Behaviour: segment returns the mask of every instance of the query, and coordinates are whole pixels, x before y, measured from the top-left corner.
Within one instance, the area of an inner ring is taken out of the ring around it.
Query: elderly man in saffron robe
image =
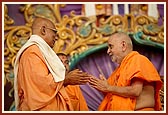
[[[108,48],[107,52],[111,58],[113,62],[115,62],[119,64],[118,66],[107,80],[106,80],[104,76],[100,75],[100,79],[97,78],[93,76],[90,80],[90,85],[95,88],[103,92],[104,92],[105,96],[103,100],[98,109],[98,110],[103,111],[153,111],[157,111],[161,110],[161,105],[159,91],[160,90],[162,86],[162,82],[158,73],[154,66],[149,60],[149,59],[135,51],[133,51],[132,41],[128,35],[122,32],[118,32],[111,35],[108,41]]]

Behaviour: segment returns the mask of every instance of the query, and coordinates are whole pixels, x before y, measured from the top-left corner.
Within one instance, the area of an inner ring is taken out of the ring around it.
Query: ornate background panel
[[[144,48],[148,47],[157,48],[156,52],[153,52],[152,55],[155,53],[161,57],[160,66],[158,66],[158,71],[164,69],[163,63],[163,54],[165,37],[164,34],[164,17],[163,8],[160,4],[158,7],[159,17],[157,18],[147,15],[147,9],[149,9],[149,4],[129,4],[130,12],[125,14],[124,8],[124,4],[119,4],[118,7],[119,9],[118,14],[113,14],[115,10],[113,4],[96,4],[95,9],[95,15],[91,16],[88,16],[85,7],[86,9],[87,4],[3,4],[4,12],[4,17],[3,15],[4,23],[4,36],[3,40],[4,44],[4,93],[5,97],[4,104],[4,110],[13,110],[14,105],[13,100],[13,80],[14,76],[13,71],[13,67],[16,55],[18,51],[24,44],[29,38],[32,34],[31,27],[33,21],[35,17],[42,17],[50,19],[55,25],[58,31],[58,35],[59,39],[55,44],[53,50],[56,52],[63,52],[67,54],[70,58],[70,65],[71,69],[78,67],[82,69],[78,64],[81,60],[89,58],[88,56],[97,55],[95,52],[98,52],[103,49],[108,48],[106,43],[110,34],[119,31],[125,32],[129,34],[133,41],[134,45],[144,49]],[[96,66],[100,73],[103,73],[101,66],[95,61],[92,65]],[[97,107],[88,102],[90,110],[95,110]],[[111,68],[111,72],[116,65],[110,65],[108,61],[106,67]],[[87,88],[81,88],[85,96],[85,94]],[[164,95],[163,90],[161,91],[162,101]],[[91,95],[96,97],[96,91]],[[82,62],[84,66],[87,62]],[[101,96],[96,99],[100,100]],[[93,72],[98,71],[93,69]],[[155,59],[154,63],[157,61]],[[104,56],[101,58],[104,59]],[[87,98],[87,96],[84,97]]]

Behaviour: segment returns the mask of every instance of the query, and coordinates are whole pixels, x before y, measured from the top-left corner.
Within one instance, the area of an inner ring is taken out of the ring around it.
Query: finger
[[[96,86],[92,84],[88,84],[92,87],[95,88]]]
[[[99,78],[102,80],[106,80],[106,78],[101,74],[100,73]]]
[[[88,76],[83,76],[79,78],[82,80],[90,80],[92,78]]]
[[[74,69],[76,70],[72,70],[78,73],[81,73],[82,71],[78,69]]]
[[[100,89],[95,85],[91,84],[90,84],[89,83],[90,86],[98,90]]]
[[[93,86],[96,86],[96,83],[92,81],[89,81],[89,84]]]
[[[89,83],[96,85],[97,85],[99,81],[96,79],[91,79],[90,78]]]
[[[81,83],[86,83],[90,81],[89,79],[85,80],[80,80]]]

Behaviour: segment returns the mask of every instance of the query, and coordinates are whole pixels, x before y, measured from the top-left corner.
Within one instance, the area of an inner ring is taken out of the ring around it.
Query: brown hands
[[[106,92],[110,91],[108,90],[110,85],[108,83],[106,79],[103,75],[98,76],[101,78],[99,79],[93,76],[91,77],[89,82],[90,86],[91,86],[97,89],[98,90],[103,91],[101,92]]]
[[[66,76],[64,82],[64,86],[69,85],[82,85],[87,83],[88,82],[89,82],[90,77],[88,73],[80,71],[79,69],[77,69],[70,71]]]
[[[88,74],[89,73],[83,72],[80,70],[78,69],[74,69],[76,70],[73,70],[66,74],[66,76],[64,82],[64,86],[71,85],[82,85],[87,83],[91,84],[89,85],[97,89],[98,90],[99,90],[103,92],[107,92],[110,90],[108,90],[110,86],[107,81],[105,77],[102,75],[99,76],[99,78],[97,78],[93,76]]]

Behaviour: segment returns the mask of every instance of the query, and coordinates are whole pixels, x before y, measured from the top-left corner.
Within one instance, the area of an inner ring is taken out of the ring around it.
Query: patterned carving
[[[94,26],[95,20],[84,16],[75,15],[75,12],[72,11],[70,16],[64,15],[61,22],[60,23],[56,23],[56,28],[58,29],[58,33],[59,39],[56,44],[54,48],[55,51],[58,52],[63,51],[71,56],[72,56],[77,53],[80,53],[86,50],[90,47],[94,45],[102,44],[103,43],[107,41],[107,38],[103,38],[102,34],[98,33]]]
[[[99,20],[95,18],[90,18],[83,15],[76,15],[74,11],[71,11],[70,16],[66,15],[61,17],[59,10],[60,7],[65,6],[60,4],[25,4],[20,7],[20,10],[24,16],[25,20],[25,25],[14,26],[14,20],[8,16],[8,9],[6,5],[4,5],[4,77],[4,86],[9,81],[13,86],[13,80],[14,76],[13,71],[13,67],[16,54],[21,47],[28,39],[32,35],[31,26],[33,21],[35,17],[44,17],[49,19],[53,21],[58,31],[59,41],[55,44],[54,51],[56,52],[60,52],[64,51],[67,54],[71,56],[77,55],[95,46],[105,43],[108,39],[108,35],[109,35],[117,31],[121,31],[130,33],[135,34],[138,32],[142,32],[141,39],[146,40],[161,44],[164,44],[164,26],[157,26],[157,20],[153,20],[155,19],[144,15],[135,17],[132,14],[123,16],[119,15],[112,15],[108,17],[104,17],[102,16]],[[12,93],[13,87],[9,92],[9,97],[13,97]],[[12,104],[10,110],[13,106]]]
[[[139,32],[143,32],[142,39],[147,40],[153,42],[164,44],[164,26],[162,25],[163,26],[158,26],[158,22],[155,18],[146,16],[147,15],[140,15],[142,16],[137,16],[132,23],[133,26],[132,27],[136,29],[133,29],[135,33]]]

